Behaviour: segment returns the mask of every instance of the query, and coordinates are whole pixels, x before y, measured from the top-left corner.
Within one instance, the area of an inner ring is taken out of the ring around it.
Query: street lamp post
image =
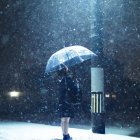
[[[96,133],[105,134],[105,113],[104,94],[104,78],[103,59],[103,13],[102,8],[103,4],[103,0],[94,0],[94,10],[92,10],[94,13],[95,18],[92,23],[93,25],[94,23],[94,28],[92,28],[91,32],[94,32],[95,36],[94,35],[91,39],[91,45],[93,49],[93,50],[98,56],[96,59],[92,60],[91,61],[91,108],[92,128],[92,132]]]

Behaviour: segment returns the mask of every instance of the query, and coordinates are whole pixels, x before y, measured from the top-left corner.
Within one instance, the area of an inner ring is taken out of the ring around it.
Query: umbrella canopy
[[[92,57],[97,55],[88,49],[82,46],[74,45],[76,46],[72,46],[66,47],[58,51],[51,56],[48,61],[47,64],[45,72],[47,73],[54,72],[58,70],[61,70],[61,64],[65,64],[67,67],[71,67],[72,66],[83,62],[87,60],[92,58]]]

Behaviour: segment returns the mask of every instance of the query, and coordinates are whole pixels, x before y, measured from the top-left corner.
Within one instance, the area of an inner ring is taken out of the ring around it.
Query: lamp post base
[[[91,114],[92,120],[92,132],[95,133],[101,134],[105,134],[105,113],[93,113]]]

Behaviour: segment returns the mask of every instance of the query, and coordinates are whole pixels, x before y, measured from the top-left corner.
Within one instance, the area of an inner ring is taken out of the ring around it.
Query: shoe
[[[72,140],[72,136],[71,138],[69,134],[65,135],[63,135],[63,140]]]

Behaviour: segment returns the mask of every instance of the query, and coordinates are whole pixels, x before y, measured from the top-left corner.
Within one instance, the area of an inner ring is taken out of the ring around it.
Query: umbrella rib
[[[83,62],[83,60],[79,55],[76,49],[75,50],[75,54],[76,52],[77,56],[79,56],[80,61]],[[70,58],[66,49],[64,49],[67,57],[68,59],[69,61],[70,59]],[[70,48],[69,46],[69,51],[71,51]]]
[[[66,55],[68,58],[68,60],[70,60],[69,56],[66,50],[67,49],[64,49],[66,53]]]
[[[83,63],[83,60],[79,55],[76,49],[75,50],[75,51],[77,55],[77,57],[78,55],[80,59]]]

